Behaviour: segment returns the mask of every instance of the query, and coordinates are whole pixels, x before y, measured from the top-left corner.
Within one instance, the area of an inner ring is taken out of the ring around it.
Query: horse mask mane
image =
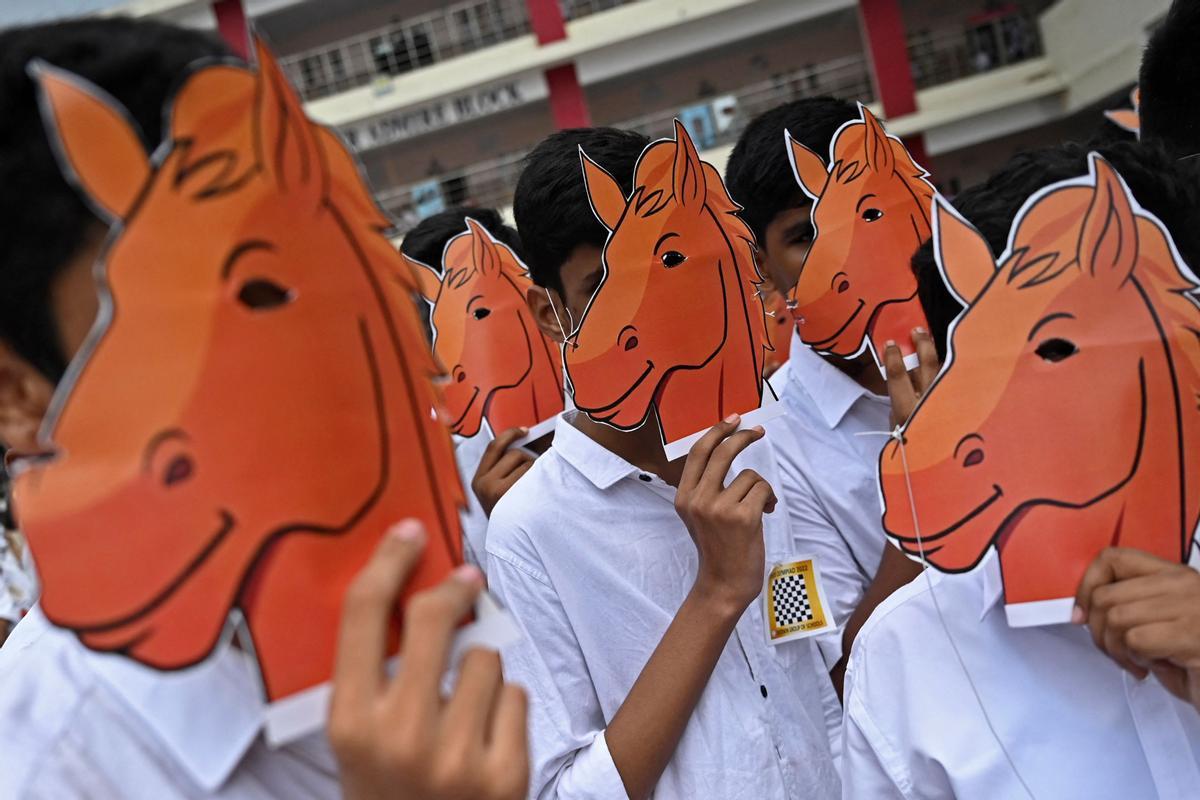
[[[300,698],[330,678],[342,593],[391,524],[411,516],[426,523],[431,541],[408,592],[435,584],[462,561],[458,511],[463,501],[449,433],[434,412],[441,407],[438,373],[412,300],[417,278],[383,235],[389,223],[377,209],[351,156],[334,134],[312,123],[269,52],[257,41],[257,71],[225,63],[202,66],[182,85],[170,109],[167,139],[150,158],[117,101],[81,79],[42,63],[31,64],[48,130],[66,174],[112,227],[96,272],[101,294],[101,317],[56,393],[41,436],[54,458],[28,466],[16,479],[17,508],[44,582],[42,608],[51,622],[75,632],[84,645],[163,670],[183,669],[209,657],[241,619],[244,641],[253,644],[267,701]]]
[[[935,256],[946,282],[967,307],[951,326],[949,359],[903,430],[903,440],[890,442],[880,459],[885,528],[905,551],[948,573],[972,570],[994,546],[998,553],[1010,625],[1066,623],[1081,574],[1100,551],[1110,545],[1139,548],[1171,561],[1187,560],[1200,517],[1200,471],[1193,462],[1200,449],[1200,309],[1196,302],[1197,278],[1180,256],[1164,224],[1140,207],[1115,169],[1093,152],[1088,176],[1049,185],[1028,199],[1014,220],[1006,252],[994,263],[984,238],[939,198],[935,212]]]
[[[812,199],[811,216],[815,236],[789,301],[803,342],[820,352],[853,359],[868,349],[880,365],[886,341],[897,342],[910,367],[915,366],[915,351],[910,332],[917,326],[927,327],[911,267],[911,255],[931,236],[930,211],[935,191],[925,170],[914,161],[900,139],[889,135],[867,107],[859,103],[860,119],[848,121],[839,128],[831,141],[828,162],[783,131],[785,142],[798,186]]]
[[[738,215],[740,208],[729,196],[718,171],[700,158],[684,126],[676,120],[675,137],[650,143],[636,164],[633,191],[626,199],[617,181],[581,151],[581,163],[593,213],[609,232],[603,255],[604,277],[563,351],[576,406],[595,420],[626,431],[638,428],[655,414],[669,458],[682,455],[696,435],[733,413],[745,414],[761,407],[765,355],[770,346],[758,285],[763,281],[754,262],[754,235]]]

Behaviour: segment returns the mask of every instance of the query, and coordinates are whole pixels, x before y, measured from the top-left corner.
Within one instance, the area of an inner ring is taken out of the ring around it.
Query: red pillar
[[[244,60],[248,60],[249,46],[249,31],[242,0],[213,0],[212,7],[217,23],[218,31],[227,44],[233,54]]]
[[[898,0],[859,0],[860,19],[872,67],[875,86],[885,116],[890,119],[913,113],[917,110],[914,85],[908,53],[906,32]],[[915,160],[927,169],[932,169],[920,134],[905,138],[905,143]]]
[[[559,129],[590,126],[591,122],[586,97],[579,82],[574,62],[547,69],[545,73],[549,94],[549,100],[554,122]],[[540,46],[566,38],[566,28],[558,0],[526,0],[531,26]]]

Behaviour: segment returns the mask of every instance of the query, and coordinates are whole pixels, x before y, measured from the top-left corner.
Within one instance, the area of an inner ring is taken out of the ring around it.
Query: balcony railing
[[[313,100],[400,75],[528,34],[531,28],[525,0],[466,0],[436,11],[402,20],[390,25],[284,58],[280,62],[305,100]],[[574,20],[637,1],[633,0],[559,0],[565,19]]]
[[[778,104],[809,96],[830,95],[869,103],[875,96],[866,57],[855,55],[792,71],[723,95],[717,95],[684,107],[671,108],[618,123],[614,127],[638,131],[653,139],[671,137],[674,118],[683,122],[699,149],[703,150],[734,143],[750,120]],[[1039,56],[1043,52],[1036,24],[1018,30],[1010,21],[1014,16],[934,36],[915,36],[909,43],[915,82],[920,89],[941,84]],[[421,219],[450,206],[466,204],[500,208],[510,203],[526,150],[435,176],[423,181],[378,193],[379,202],[394,216],[401,231],[409,229]]]

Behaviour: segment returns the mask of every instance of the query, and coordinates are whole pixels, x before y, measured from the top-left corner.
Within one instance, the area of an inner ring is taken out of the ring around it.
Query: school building
[[[1125,136],[1103,117],[1104,109],[1127,107],[1145,39],[1164,16],[1170,0],[1099,4],[1083,0],[461,0],[131,0],[115,8],[116,13],[149,14],[183,24],[216,27],[235,35],[247,18],[268,37],[315,118],[335,127],[358,153],[379,198],[403,229],[452,203],[508,207],[524,153],[553,128],[608,124],[659,137],[669,135],[673,118],[682,120],[707,159],[721,168],[744,123],[762,111],[793,98],[827,93],[868,102],[949,193],[979,180],[1015,150],[1103,133]]]

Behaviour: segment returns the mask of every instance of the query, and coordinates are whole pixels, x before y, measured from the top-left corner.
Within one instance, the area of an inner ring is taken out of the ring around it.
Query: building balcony
[[[390,79],[530,34],[532,30],[525,0],[467,0],[428,13],[399,20],[379,28],[282,58],[280,63],[307,102],[378,82],[386,84]],[[572,21],[640,1],[636,0],[560,0],[565,20]]]
[[[728,151],[749,121],[770,108],[803,97],[829,95],[870,103],[875,99],[869,64],[864,54],[855,54],[798,69],[687,105],[669,107],[650,114],[604,124],[637,131],[653,139],[670,137],[676,117],[683,123],[701,151]],[[922,33],[910,38],[909,49],[915,82],[920,90],[928,89],[1036,59],[1043,54],[1036,20],[1014,14],[975,25],[932,33]],[[378,199],[404,232],[423,218],[446,207],[464,204],[495,207],[509,206],[526,149],[458,169],[448,170],[425,179],[378,192]]]

